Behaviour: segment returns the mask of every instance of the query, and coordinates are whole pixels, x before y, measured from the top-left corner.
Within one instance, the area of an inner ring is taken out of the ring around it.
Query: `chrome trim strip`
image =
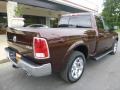
[[[112,52],[114,50],[111,50],[102,55],[98,57],[95,57],[96,60],[98,60],[102,58]]]

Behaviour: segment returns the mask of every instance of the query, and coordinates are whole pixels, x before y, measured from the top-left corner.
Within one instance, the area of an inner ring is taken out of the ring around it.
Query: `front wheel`
[[[74,51],[71,55],[65,68],[61,74],[63,79],[68,82],[73,83],[79,80],[83,73],[85,65],[85,57],[82,53],[78,51]]]
[[[116,54],[118,45],[118,41],[115,41],[115,42],[112,48],[112,51],[113,52],[109,53],[113,55]]]

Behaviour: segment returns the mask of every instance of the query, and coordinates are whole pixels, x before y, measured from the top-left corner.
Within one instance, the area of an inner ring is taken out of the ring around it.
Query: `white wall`
[[[18,8],[18,3],[17,2],[9,1],[7,3],[7,15],[8,23],[8,27],[19,27],[24,26],[24,18],[21,18],[15,15],[15,10],[17,6]]]

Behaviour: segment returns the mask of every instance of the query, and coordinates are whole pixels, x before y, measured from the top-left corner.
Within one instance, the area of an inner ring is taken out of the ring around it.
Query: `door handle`
[[[99,37],[104,37],[104,34],[103,33],[99,33]]]
[[[104,34],[103,33],[99,33],[100,36],[104,36]]]

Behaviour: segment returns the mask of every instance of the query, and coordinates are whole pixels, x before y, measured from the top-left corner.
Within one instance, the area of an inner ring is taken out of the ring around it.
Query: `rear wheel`
[[[74,51],[71,55],[65,68],[61,74],[62,78],[66,81],[72,83],[73,83],[79,80],[83,73],[85,64],[85,57],[82,53],[78,51]]]

